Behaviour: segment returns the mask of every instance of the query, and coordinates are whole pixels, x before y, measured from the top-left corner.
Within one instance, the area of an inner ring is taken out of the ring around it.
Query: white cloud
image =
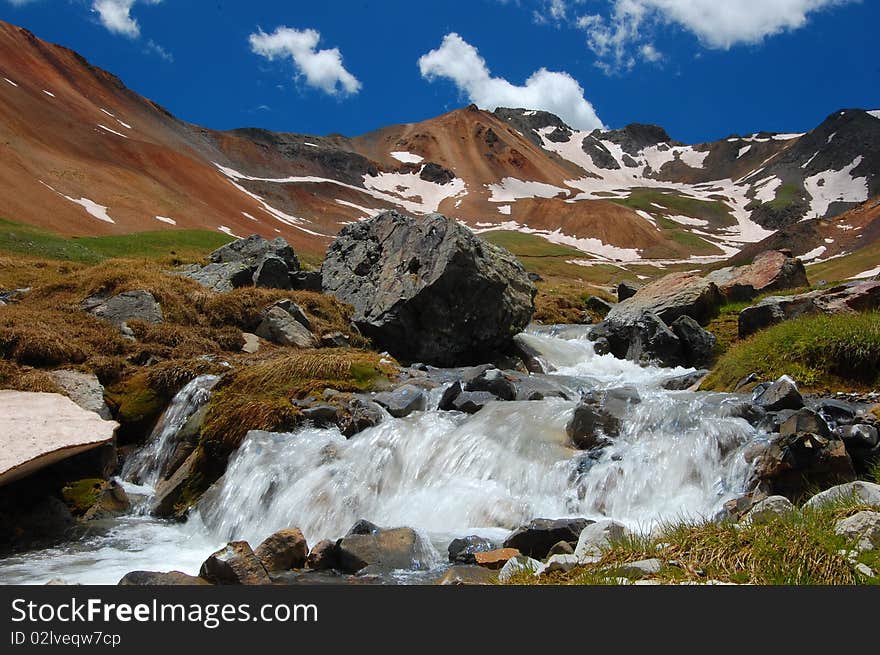
[[[313,29],[299,30],[282,26],[270,34],[260,31],[250,35],[249,40],[252,51],[270,60],[289,58],[293,61],[299,75],[303,76],[308,85],[319,89],[331,95],[357,94],[362,87],[361,82],[344,67],[341,53],[338,48],[318,50],[317,46],[321,38],[320,33]]]
[[[657,26],[663,24],[675,25],[696,35],[707,48],[727,49],[740,44],[756,44],[771,36],[803,27],[813,12],[862,0],[739,0],[723,2],[719,0],[609,0],[609,10],[604,14],[597,13],[580,16],[575,23],[586,32],[588,45],[600,59],[599,65],[607,71],[630,69],[635,63],[635,52],[650,62],[655,53],[651,39]]]
[[[584,90],[572,76],[563,72],[552,72],[542,68],[531,75],[523,86],[517,86],[502,78],[493,77],[485,62],[476,49],[455,32],[445,36],[440,47],[422,56],[418,62],[422,76],[429,81],[444,78],[451,80],[468,99],[480,107],[491,111],[501,107],[524,108],[549,111],[561,117],[566,123],[578,129],[589,130],[604,127],[591,103],[584,98]]]
[[[92,0],[92,11],[97,14],[102,25],[111,32],[132,38],[138,38],[140,34],[140,26],[136,19],[130,14],[134,5],[139,2],[146,4],[158,4],[163,0]]]

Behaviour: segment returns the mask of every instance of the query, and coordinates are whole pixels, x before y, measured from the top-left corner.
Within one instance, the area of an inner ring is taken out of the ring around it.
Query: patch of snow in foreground
[[[18,84],[8,78],[4,78],[6,82],[15,87],[18,87]]]
[[[40,184],[48,188],[70,202],[81,206],[92,216],[97,219],[115,225],[115,221],[107,213],[108,207],[102,206],[87,198],[76,199],[66,195],[58,191],[51,186],[40,180]]]
[[[241,239],[235,234],[234,234],[230,228],[222,225],[217,228],[220,232],[237,239]]]
[[[856,275],[849,279],[855,280],[870,279],[876,277],[880,274],[880,266],[873,269]],[[880,118],[880,116],[877,117]]]
[[[420,164],[424,159],[424,158],[416,154],[403,151],[390,152],[392,157],[403,163]]]
[[[176,221],[174,219],[166,217],[160,216],[156,216],[155,219],[161,222],[166,223],[172,225],[176,225]]]
[[[126,139],[128,138],[127,136],[101,124],[98,124],[98,127],[105,131]]]
[[[869,193],[867,177],[854,177],[852,173],[863,162],[863,156],[858,156],[851,164],[839,171],[829,170],[806,179],[804,183],[807,191],[812,198],[811,211],[804,219],[825,217],[832,203],[838,202],[859,203],[868,201]]]

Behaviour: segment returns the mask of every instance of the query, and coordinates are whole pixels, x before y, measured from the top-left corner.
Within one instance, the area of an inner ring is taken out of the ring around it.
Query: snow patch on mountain
[[[818,174],[808,178],[804,181],[805,187],[812,199],[811,210],[803,220],[824,217],[832,204],[837,202],[860,203],[868,200],[869,195],[868,178],[853,176],[853,171],[863,162],[863,156],[858,156],[851,164],[838,171],[830,170]]]
[[[108,207],[99,204],[87,198],[83,197],[77,199],[66,195],[58,191],[48,184],[40,180],[40,184],[46,187],[71,203],[76,204],[84,208],[87,213],[97,219],[112,224],[116,222],[108,215]]]
[[[488,202],[499,203],[509,203],[520,199],[539,198],[554,198],[563,194],[569,194],[568,190],[552,185],[535,181],[526,181],[506,176],[499,184],[493,184],[485,185],[491,194]]]
[[[418,155],[411,153],[403,151],[390,152],[392,157],[403,163],[419,164],[425,159]]]
[[[159,216],[155,216],[156,220],[164,223],[172,225],[176,225],[177,224],[176,220],[173,219],[168,217]]]

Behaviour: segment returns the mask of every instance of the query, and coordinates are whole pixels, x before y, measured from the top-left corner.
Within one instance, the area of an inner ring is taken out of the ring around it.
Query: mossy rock
[[[164,408],[168,398],[151,388],[148,378],[145,374],[139,374],[107,390],[106,397],[115,408],[117,420],[123,424],[129,424],[142,423],[157,418]]]
[[[92,478],[88,478],[73,482],[62,489],[62,497],[72,513],[79,515],[85,514],[98,500],[106,484],[103,479]]]

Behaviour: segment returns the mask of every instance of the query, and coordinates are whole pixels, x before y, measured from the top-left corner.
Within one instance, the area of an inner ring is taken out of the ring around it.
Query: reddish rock
[[[809,283],[803,263],[789,252],[775,251],[767,251],[755,257],[753,263],[745,266],[724,268],[710,273],[706,279],[715,283],[727,300],[732,302],[750,300],[758,295],[771,291],[808,287]]]
[[[490,570],[500,570],[510,560],[521,555],[520,551],[514,548],[505,548],[496,550],[474,554],[475,561],[477,565]]]
[[[724,299],[716,284],[694,273],[675,273],[666,276],[642,288],[633,296],[615,306],[608,314],[607,321],[613,324],[632,324],[646,314],[655,314],[668,324],[683,316],[689,316],[702,325],[707,324],[716,314]]]
[[[293,569],[300,569],[305,566],[309,551],[306,540],[301,531],[295,527],[277,532],[266,539],[254,552],[267,571],[272,572],[287,571]]]
[[[199,577],[213,584],[224,585],[269,585],[271,581],[264,567],[247,542],[231,542],[211,555],[202,565],[199,573]]]
[[[322,540],[313,547],[307,558],[307,567],[317,571],[330,570],[338,567],[338,550],[335,542],[328,540]]]

